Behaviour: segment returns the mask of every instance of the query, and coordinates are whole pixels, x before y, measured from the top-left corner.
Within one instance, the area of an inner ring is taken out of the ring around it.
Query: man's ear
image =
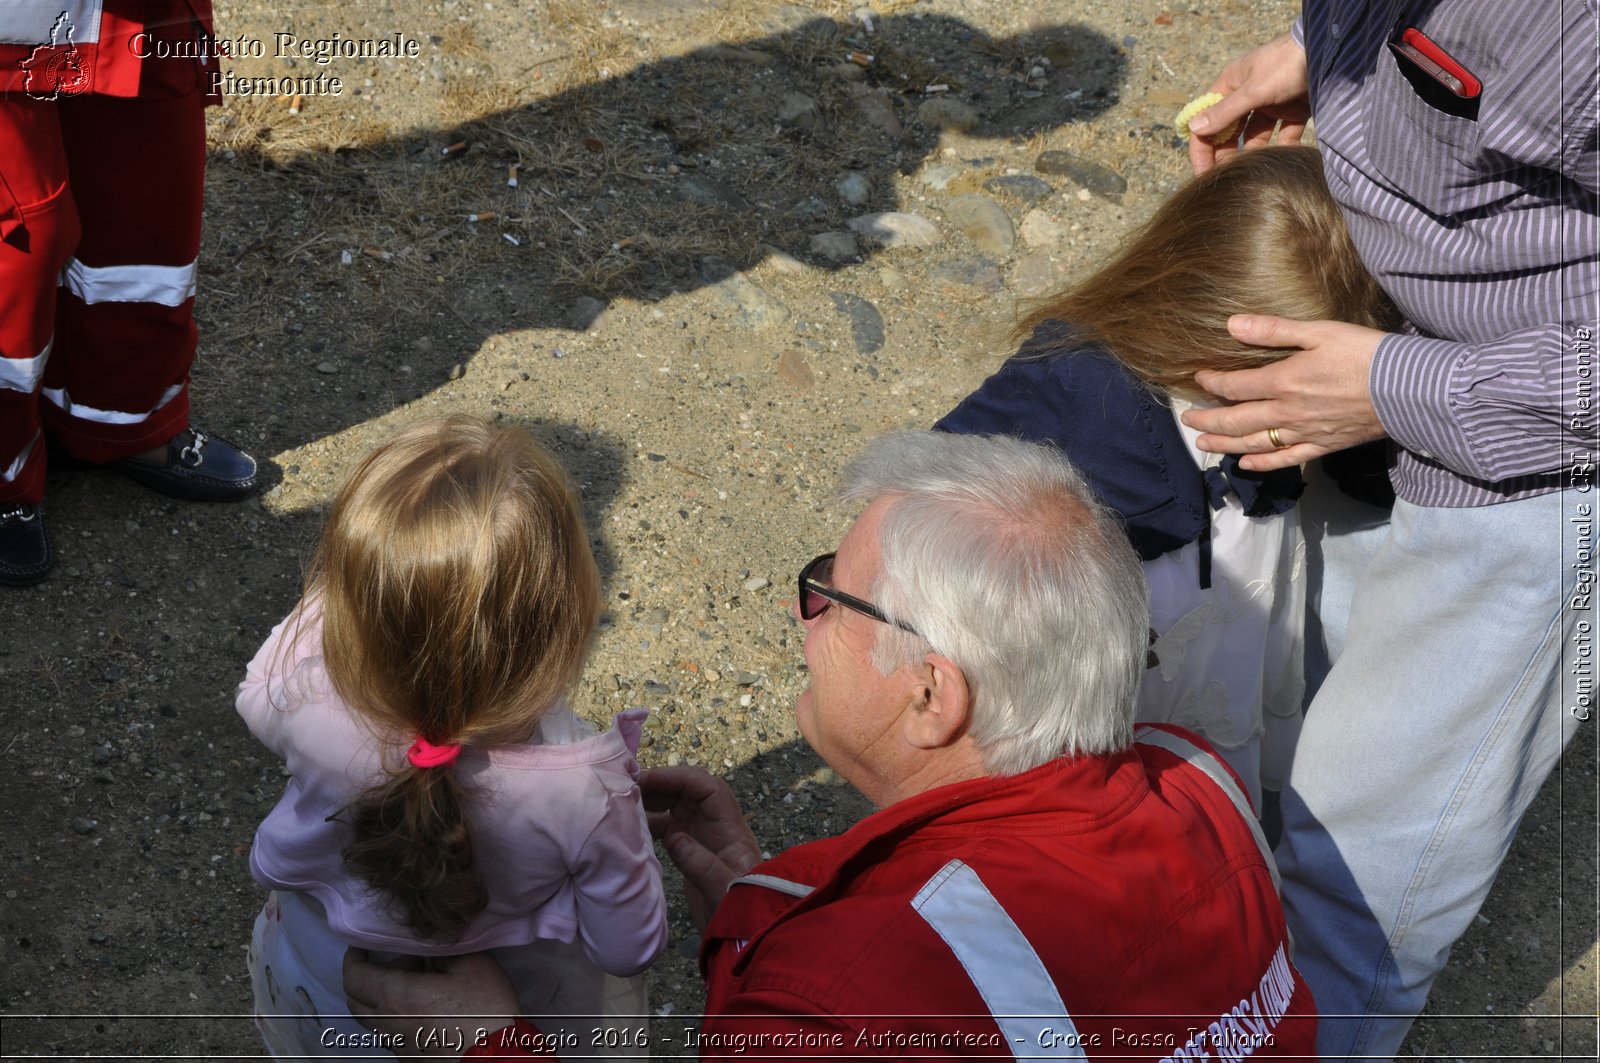
[[[935,749],[950,746],[966,733],[970,719],[972,702],[970,689],[963,671],[950,658],[931,652],[924,657],[918,685],[904,719],[904,732],[907,742],[917,749]]]

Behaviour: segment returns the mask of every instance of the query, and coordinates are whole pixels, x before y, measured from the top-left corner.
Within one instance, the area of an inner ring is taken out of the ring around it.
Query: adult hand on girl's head
[[[399,1058],[458,1059],[480,1036],[485,1038],[513,1024],[518,1007],[515,988],[497,961],[486,952],[443,958],[441,971],[424,971],[413,957],[397,966],[375,963],[363,949],[349,948],[342,963],[349,1013],[372,1031],[394,1038]],[[427,1037],[430,1023],[436,1036]]]
[[[1283,360],[1257,368],[1227,372],[1203,371],[1195,375],[1196,384],[1231,405],[1191,409],[1182,415],[1183,423],[1202,432],[1196,444],[1203,451],[1241,454],[1240,466],[1251,471],[1263,472],[1298,465],[1323,455],[1383,437],[1386,433],[1371,400],[1368,381],[1373,356],[1385,332],[1337,321],[1303,321],[1258,315],[1234,315],[1228,322],[1233,337],[1252,346],[1299,349]]]
[[[1206,137],[1248,117],[1243,129],[1245,149],[1273,144],[1300,144],[1310,113],[1305,50],[1287,33],[1227,64],[1208,91],[1222,93],[1225,98],[1190,120],[1189,152],[1194,173],[1202,173],[1237,153],[1236,136],[1214,144]]]
[[[661,841],[672,861],[683,874],[691,918],[702,931],[733,881],[761,861],[761,851],[727,782],[695,767],[652,768],[641,775],[640,785],[652,835]]]

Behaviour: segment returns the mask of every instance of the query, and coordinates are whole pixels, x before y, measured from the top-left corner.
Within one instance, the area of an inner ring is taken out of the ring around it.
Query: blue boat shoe
[[[191,426],[168,442],[164,461],[156,462],[139,458],[126,458],[106,463],[103,467],[171,497],[194,501],[224,502],[241,500],[255,493],[259,486],[257,462],[228,441]]]
[[[33,585],[45,579],[52,566],[53,554],[43,515],[42,505],[34,504],[0,504],[0,585],[21,587]]]

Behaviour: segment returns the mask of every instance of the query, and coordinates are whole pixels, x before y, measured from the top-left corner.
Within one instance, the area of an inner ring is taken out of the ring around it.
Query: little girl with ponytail
[[[258,1027],[276,1056],[372,1055],[382,1045],[345,1010],[341,968],[346,947],[425,959],[491,949],[519,986],[521,1011],[552,1032],[577,1016],[642,1014],[644,971],[667,938],[661,878],[639,796],[635,755],[646,710],[630,710],[597,735],[562,698],[581,671],[598,611],[600,583],[577,502],[561,466],[525,433],[459,417],[416,425],[394,434],[359,465],[334,503],[302,602],[270,635],[248,667],[236,704],[255,737],[285,760],[290,776],[284,795],[258,830],[251,854],[252,874],[271,893],[255,927],[250,954]]]

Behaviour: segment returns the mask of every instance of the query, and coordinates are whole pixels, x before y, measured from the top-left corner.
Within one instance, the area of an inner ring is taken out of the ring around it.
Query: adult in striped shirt
[[[1409,320],[1403,335],[1335,323],[1239,318],[1232,327],[1241,340],[1298,351],[1270,367],[1197,378],[1230,406],[1186,414],[1204,450],[1249,454],[1242,464],[1262,471],[1299,463],[1369,440],[1388,437],[1396,501],[1391,524],[1339,537],[1337,518],[1308,535],[1325,534],[1323,619],[1342,649],[1308,712],[1284,802],[1285,833],[1278,853],[1297,958],[1323,1013],[1318,1046],[1325,1059],[1386,1057],[1397,1049],[1448,954],[1483,902],[1526,808],[1589,710],[1596,423],[1594,395],[1600,213],[1597,209],[1597,15],[1594,0],[1526,0],[1513,17],[1491,0],[1425,2],[1307,0],[1294,31],[1232,62],[1212,87],[1225,98],[1192,122],[1191,159],[1199,171],[1238,148],[1298,139],[1313,113],[1328,180],[1366,264]],[[1205,141],[1248,115],[1238,143]],[[1339,552],[1361,555],[1361,566],[1335,565]]]

